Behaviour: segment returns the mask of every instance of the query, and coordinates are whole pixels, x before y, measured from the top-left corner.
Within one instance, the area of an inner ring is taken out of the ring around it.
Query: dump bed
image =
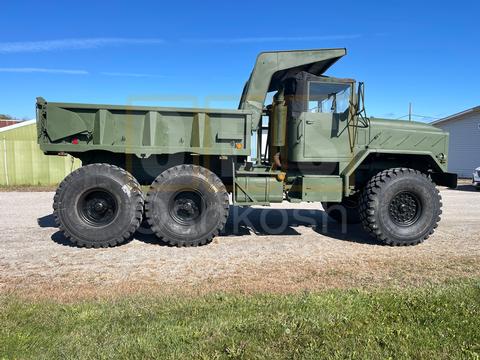
[[[250,156],[250,144],[252,112],[245,110],[232,110],[158,107],[102,105],[46,102],[43,98],[37,98],[37,119],[38,141],[41,149],[46,153],[77,153],[95,150],[134,154],[140,157],[147,157],[153,154],[172,154],[185,152],[200,154]]]

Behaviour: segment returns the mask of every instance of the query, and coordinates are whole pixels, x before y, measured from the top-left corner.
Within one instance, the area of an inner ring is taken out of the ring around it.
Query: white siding
[[[449,171],[456,173],[461,177],[471,177],[474,169],[480,166],[480,112],[476,112],[466,114],[458,118],[433,125],[450,133],[449,156]]]

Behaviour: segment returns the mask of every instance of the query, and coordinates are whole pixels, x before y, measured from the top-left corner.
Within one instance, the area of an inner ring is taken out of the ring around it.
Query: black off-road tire
[[[427,175],[416,170],[405,168],[395,168],[383,171],[374,176],[365,187],[360,202],[360,214],[363,226],[373,237],[386,244],[396,246],[415,245],[422,242],[434,233],[440,219],[442,203],[440,194],[435,185]]]
[[[360,212],[360,208],[359,204],[360,194],[356,194],[346,198],[345,198],[339,203],[326,202],[322,202],[322,206],[327,214],[338,223],[342,223],[344,220],[348,224],[357,224],[361,223]]]
[[[224,228],[229,212],[229,200],[227,191],[222,181],[212,172],[202,167],[194,165],[179,165],[166,170],[158,176],[152,184],[146,196],[145,211],[146,218],[153,232],[162,240],[171,245],[180,247],[185,246],[196,246],[208,244]]]
[[[53,208],[55,221],[68,240],[80,247],[96,248],[114,246],[125,242],[130,239],[140,225],[142,218],[144,200],[140,185],[134,177],[123,169],[112,165],[99,163],[84,166],[74,171],[61,182],[55,194]]]

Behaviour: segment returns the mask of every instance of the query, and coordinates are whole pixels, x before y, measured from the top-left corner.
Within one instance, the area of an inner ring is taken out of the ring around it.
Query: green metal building
[[[56,185],[69,173],[77,168],[81,165],[80,161],[69,156],[45,156],[38,146],[35,120],[31,120],[21,122],[17,124],[0,128],[0,186],[41,185]]]

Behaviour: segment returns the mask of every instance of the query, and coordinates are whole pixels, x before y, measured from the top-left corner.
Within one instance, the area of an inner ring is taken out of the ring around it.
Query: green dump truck
[[[237,206],[266,205],[277,202],[321,202],[332,219],[346,223],[362,223],[366,231],[382,242],[391,245],[415,245],[428,238],[435,230],[441,214],[441,199],[435,184],[456,188],[456,175],[447,172],[448,134],[424,123],[378,119],[366,116],[364,105],[364,85],[354,80],[324,76],[325,70],[346,54],[345,48],[296,51],[264,52],[258,55],[252,72],[244,87],[238,109],[232,110],[56,103],[37,98],[38,142],[44,153],[55,156],[69,154],[81,160],[83,166],[66,177],[59,186],[54,199],[54,217],[67,238],[79,246],[96,247],[114,246],[128,240],[140,225],[144,216],[155,234],[169,244],[179,246],[195,246],[209,243],[224,227],[228,216],[230,203]],[[145,195],[141,185],[150,185]]]

